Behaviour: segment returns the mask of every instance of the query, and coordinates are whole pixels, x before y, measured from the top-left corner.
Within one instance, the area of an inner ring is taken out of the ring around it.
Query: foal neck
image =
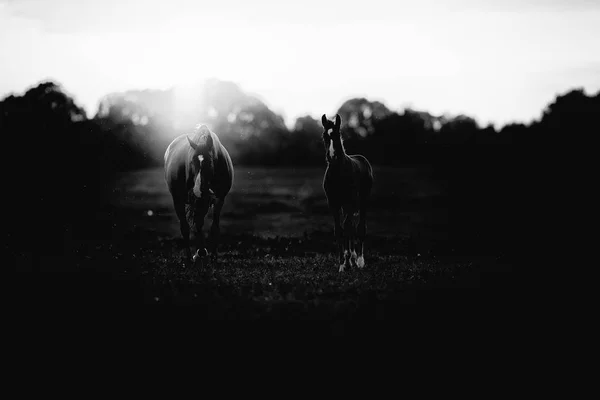
[[[328,161],[328,169],[336,175],[342,175],[351,168],[351,159],[347,154],[343,153],[343,154],[338,160],[334,161]]]

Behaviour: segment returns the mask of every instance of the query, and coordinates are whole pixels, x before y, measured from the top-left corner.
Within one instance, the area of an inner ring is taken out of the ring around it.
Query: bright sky
[[[257,95],[291,124],[296,117],[307,113],[317,117],[324,113],[331,114],[348,98],[359,96],[381,101],[394,110],[409,106],[434,113],[465,113],[476,118],[479,123],[519,121],[527,122],[539,116],[543,107],[558,94],[579,85],[592,94],[600,89],[600,0],[564,0],[519,0],[388,0],[299,0],[293,3],[280,0],[167,0],[0,0],[0,98],[12,92],[19,94],[44,78],[55,79],[93,116],[100,98],[109,92],[149,88],[165,89],[176,84],[198,82],[210,77],[237,82],[244,91]]]

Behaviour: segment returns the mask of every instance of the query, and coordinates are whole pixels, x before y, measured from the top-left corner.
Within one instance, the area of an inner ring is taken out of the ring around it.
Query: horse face
[[[201,199],[206,198],[207,195],[210,195],[210,191],[209,186],[213,179],[214,175],[214,162],[212,148],[212,137],[209,135],[204,138],[204,143],[200,145],[195,144],[188,136],[190,144],[194,150],[190,163],[190,169],[192,173],[194,183],[193,188],[193,192],[196,198]]]
[[[340,131],[341,119],[339,115],[336,115],[336,119],[335,123],[328,120],[324,114],[322,117],[322,123],[324,128],[323,139],[326,151],[326,157],[328,162],[335,162],[343,157],[344,151]]]
[[[193,193],[197,198],[201,198],[209,193],[209,187],[214,175],[214,165],[212,157],[200,154],[193,157],[191,166],[194,179]]]

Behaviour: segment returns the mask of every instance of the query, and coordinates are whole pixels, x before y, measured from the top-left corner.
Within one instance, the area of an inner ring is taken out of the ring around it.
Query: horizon
[[[164,90],[184,84],[193,85],[211,78],[235,83],[247,94],[258,97],[290,126],[299,116],[331,114],[348,99],[359,97],[381,102],[394,111],[408,107],[433,114],[468,115],[482,125],[502,126],[512,122],[528,123],[540,116],[545,106],[560,94],[580,87],[588,94],[600,91],[600,53],[591,51],[600,37],[600,4],[587,1],[542,0],[521,6],[514,0],[498,4],[460,0],[438,4],[431,0],[414,5],[403,2],[372,1],[369,8],[353,7],[346,2],[336,1],[285,5],[263,0],[251,5],[243,3],[205,6],[200,2],[173,0],[166,4],[136,0],[80,1],[0,0],[0,73],[4,78],[0,84],[0,98],[21,94],[41,81],[50,80],[58,83],[92,118],[102,97],[111,93],[133,90]],[[356,35],[358,25],[368,35]]]

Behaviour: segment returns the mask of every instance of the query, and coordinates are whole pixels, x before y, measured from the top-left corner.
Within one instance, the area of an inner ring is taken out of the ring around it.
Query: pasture
[[[141,305],[152,307],[179,305],[193,305],[199,316],[221,319],[313,319],[386,318],[396,315],[399,306],[407,304],[456,304],[476,306],[483,300],[499,304],[509,301],[502,287],[506,282],[507,265],[496,257],[482,257],[456,252],[448,235],[447,189],[442,182],[436,182],[428,168],[375,169],[375,183],[367,221],[366,268],[339,274],[334,252],[333,226],[322,187],[323,169],[266,169],[237,167],[233,187],[226,200],[221,219],[220,265],[216,268],[182,268],[182,243],[179,226],[165,182],[162,167],[123,173],[108,190],[110,195],[94,221],[94,231],[73,241],[74,262],[81,273],[79,280],[66,291],[53,290],[53,297],[66,304],[79,303],[116,306]],[[211,212],[205,220],[205,229],[210,226]],[[66,286],[59,278],[52,278],[55,284]]]
[[[246,234],[261,237],[301,237],[314,232],[331,231],[333,226],[332,218],[328,211],[325,195],[322,186],[324,169],[318,168],[263,169],[237,167],[233,186],[223,208],[221,224],[223,234]],[[443,235],[443,230],[435,229],[447,222],[443,202],[443,184],[431,180],[427,170],[408,169],[377,169],[371,204],[368,217],[368,228],[371,235],[389,237],[406,237],[416,234],[439,237]],[[132,172],[122,175],[116,182],[112,192],[111,205],[130,217],[135,224],[154,231],[175,236],[179,235],[179,224],[164,180],[162,167]],[[209,226],[212,216],[210,211],[204,224]]]

